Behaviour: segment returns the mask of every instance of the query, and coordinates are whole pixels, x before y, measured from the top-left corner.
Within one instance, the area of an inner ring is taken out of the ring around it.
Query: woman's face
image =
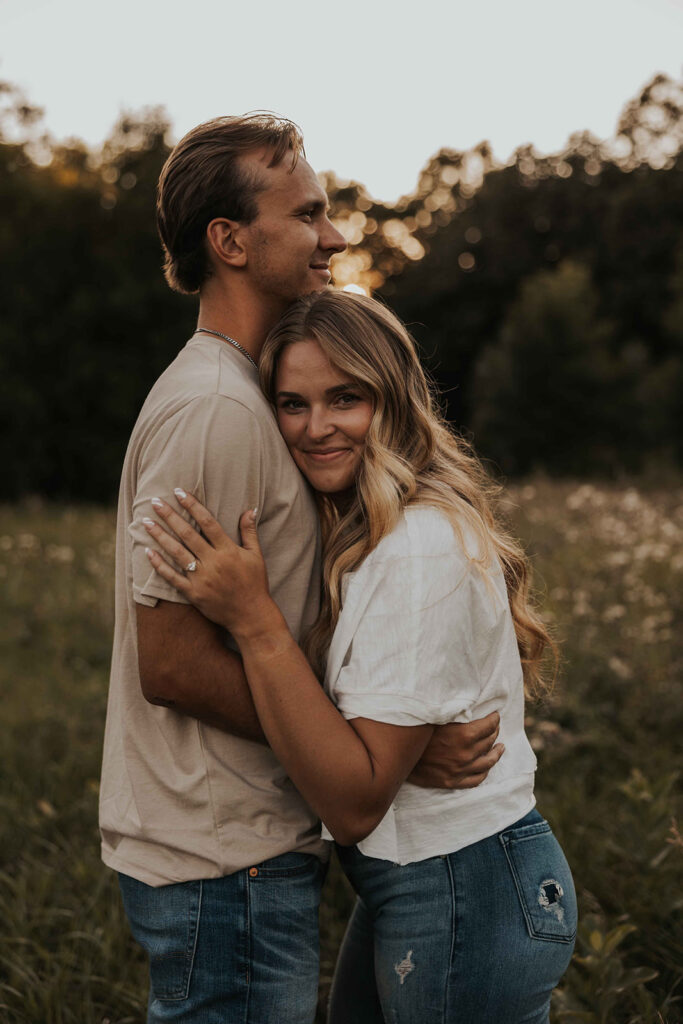
[[[353,379],[334,367],[315,340],[304,340],[287,346],[280,356],[276,378],[276,409],[279,428],[295,462],[315,490],[328,494],[339,494],[351,486],[357,474],[373,412],[372,402]]]

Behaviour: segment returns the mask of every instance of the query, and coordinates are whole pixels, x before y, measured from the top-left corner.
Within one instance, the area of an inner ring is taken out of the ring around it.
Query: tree
[[[551,473],[583,474],[590,470],[610,473],[623,462],[623,452],[637,427],[633,384],[621,362],[611,354],[613,326],[598,317],[598,296],[586,267],[566,261],[552,271],[542,270],[528,277],[506,315],[498,342],[484,351],[476,366],[474,394],[474,431],[477,448],[508,473],[525,473],[541,467]]]

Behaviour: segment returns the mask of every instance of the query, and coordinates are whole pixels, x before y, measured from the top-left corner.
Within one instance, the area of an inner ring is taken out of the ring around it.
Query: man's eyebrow
[[[309,211],[314,211],[315,213],[324,212],[328,212],[330,208],[329,204],[327,200],[319,199],[311,199],[305,201],[297,206],[295,212],[297,213],[301,213]]]

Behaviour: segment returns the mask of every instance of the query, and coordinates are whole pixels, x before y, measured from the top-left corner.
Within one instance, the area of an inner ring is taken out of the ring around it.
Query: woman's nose
[[[312,407],[307,425],[307,431],[311,440],[321,440],[330,434],[334,431],[334,427],[331,422],[328,410],[324,408],[318,408]]]

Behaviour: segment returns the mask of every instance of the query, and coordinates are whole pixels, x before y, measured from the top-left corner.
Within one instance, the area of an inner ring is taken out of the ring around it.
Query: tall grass
[[[512,520],[525,541],[545,590],[545,604],[563,640],[563,671],[556,694],[543,705],[528,708],[528,729],[539,758],[538,801],[566,849],[580,893],[582,923],[575,961],[554,1001],[553,1020],[622,1024],[675,1024],[683,1019],[683,846],[676,823],[681,821],[682,801],[677,781],[683,731],[683,491],[534,481],[508,489],[506,501]],[[12,1024],[137,1024],[145,1019],[147,968],[126,927],[113,874],[101,865],[95,816],[111,637],[114,514],[109,510],[57,507],[36,503],[0,508],[0,685],[2,725],[0,752],[0,1021]],[[321,1008],[325,999],[351,895],[336,866],[332,867],[322,913]]]

